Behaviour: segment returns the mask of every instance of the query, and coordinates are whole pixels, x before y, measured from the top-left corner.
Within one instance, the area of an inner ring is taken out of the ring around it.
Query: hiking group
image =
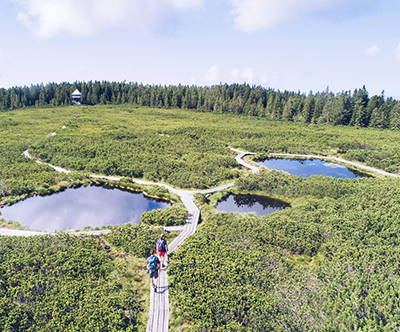
[[[168,247],[167,242],[165,239],[165,235],[161,234],[159,240],[158,238],[155,251],[153,248],[150,252],[150,257],[147,258],[147,269],[151,280],[151,284],[155,292],[157,292],[157,285],[160,268],[165,268],[165,256],[168,251]],[[158,257],[155,256],[156,250],[158,253]]]

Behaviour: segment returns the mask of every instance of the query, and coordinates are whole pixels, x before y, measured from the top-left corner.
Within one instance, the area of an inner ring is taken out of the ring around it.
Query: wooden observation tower
[[[72,104],[75,105],[80,105],[81,103],[81,99],[82,95],[80,91],[78,89],[74,89],[76,90],[72,93]]]

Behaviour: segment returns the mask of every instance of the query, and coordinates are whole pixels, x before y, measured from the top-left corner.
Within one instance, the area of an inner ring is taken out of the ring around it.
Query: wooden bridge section
[[[167,274],[167,269],[161,269],[158,281],[157,293],[151,288],[150,297],[150,302],[147,327],[147,332],[168,332],[169,310],[169,294]],[[181,199],[189,212],[187,221],[182,231],[168,246],[169,252],[175,251],[184,241],[187,237],[195,233],[200,215],[200,211],[194,203],[193,200],[193,195],[186,193],[181,193]]]
[[[154,289],[151,289],[150,296],[149,315],[148,320],[147,327],[146,331],[168,331],[169,317],[169,292],[168,285],[167,274],[166,270],[162,269],[159,274],[157,289],[157,293],[154,292]]]
[[[159,276],[157,292],[151,289],[150,296],[150,302],[147,328],[146,332],[168,332],[169,310],[169,292],[167,276],[167,270],[162,269]],[[218,187],[207,190],[193,192],[187,191],[177,190],[171,187],[163,185],[169,190],[178,194],[179,194],[183,203],[189,212],[187,221],[182,231],[168,246],[169,252],[177,250],[187,237],[195,233],[198,223],[200,215],[200,211],[194,203],[193,199],[193,195],[197,192],[205,194],[214,192],[228,188],[235,183],[229,183]],[[237,162],[243,166],[251,169],[254,174],[259,172],[258,168],[244,162],[242,159],[245,155],[253,154],[255,153],[244,152],[239,150],[231,149],[240,154],[235,158]]]

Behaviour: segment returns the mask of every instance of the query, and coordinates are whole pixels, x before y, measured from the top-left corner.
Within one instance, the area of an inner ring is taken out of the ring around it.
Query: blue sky
[[[20,86],[41,83],[99,80],[137,82],[148,84],[174,85],[178,84],[203,86],[224,83],[248,83],[276,89],[305,92],[329,89],[334,92],[359,88],[365,84],[371,96],[385,90],[385,96],[400,99],[400,1],[389,0],[184,0],[0,0],[0,87]]]

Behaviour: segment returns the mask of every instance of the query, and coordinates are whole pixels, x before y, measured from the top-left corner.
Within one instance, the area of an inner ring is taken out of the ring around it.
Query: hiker
[[[154,289],[155,292],[157,292],[157,287],[158,271],[160,267],[160,261],[156,255],[155,257],[155,250],[151,249],[150,254],[151,256],[147,258],[147,270],[151,279],[151,284]]]
[[[162,267],[163,268],[165,268],[165,263],[164,265],[165,260],[165,256],[168,251],[168,247],[167,242],[165,239],[165,235],[161,233],[160,237],[157,242],[156,248],[158,252],[158,256],[161,261]]]

